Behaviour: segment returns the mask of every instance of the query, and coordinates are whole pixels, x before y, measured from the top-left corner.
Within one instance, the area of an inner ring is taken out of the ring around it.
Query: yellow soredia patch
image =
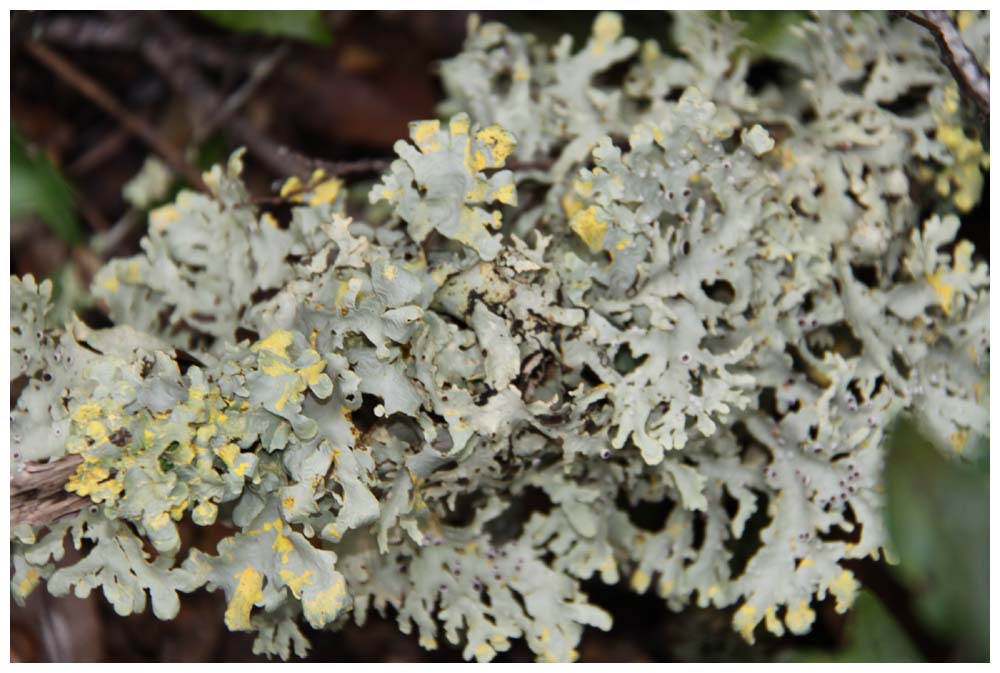
[[[940,269],[933,274],[925,274],[926,279],[937,297],[942,310],[946,316],[950,316],[951,305],[955,290],[955,287],[942,281],[944,269]]]
[[[334,304],[337,306],[342,306],[344,299],[351,288],[351,286],[349,282],[340,281],[337,291],[334,298]]]
[[[286,358],[288,357],[287,350],[293,341],[293,336],[291,332],[283,329],[279,329],[252,347],[252,351],[265,351]]]
[[[508,205],[517,205],[517,200],[514,182],[499,188],[493,195],[493,200]]]
[[[450,135],[453,137],[461,135],[468,135],[470,128],[470,121],[468,117],[464,116],[457,116],[450,121],[449,128]]]
[[[228,443],[220,447],[214,449],[215,454],[221,458],[227,467],[232,467],[236,459],[240,453],[239,447],[236,444]]]
[[[784,629],[779,619],[777,618],[775,608],[774,606],[770,606],[765,609],[765,626],[770,633],[780,636],[784,634]]]
[[[39,583],[40,579],[40,575],[37,569],[33,568],[29,568],[22,579],[18,583],[16,588],[18,596],[25,597],[33,591]]]
[[[310,205],[315,207],[325,203],[332,203],[336,199],[340,192],[343,183],[338,178],[331,178],[320,183],[313,188],[313,195],[310,200]]]
[[[133,260],[129,262],[126,268],[126,276],[125,278],[128,283],[135,284],[141,283],[142,279],[141,271],[138,262]]]
[[[797,160],[793,150],[786,145],[782,145],[780,149],[780,154],[782,166],[785,170],[792,168],[797,162]]]
[[[476,135],[476,139],[490,147],[493,161],[491,165],[494,169],[501,167],[513,151],[515,144],[514,136],[498,125],[493,125],[479,131]],[[478,171],[486,167],[485,158],[477,151],[475,166]],[[480,165],[480,159],[482,159],[482,165]]]
[[[630,582],[632,589],[638,593],[642,594],[647,590],[651,582],[651,578],[649,574],[640,569],[636,569],[632,575]]]
[[[961,453],[963,450],[968,440],[969,436],[968,431],[956,431],[949,436],[949,440],[956,452]]]
[[[468,161],[467,164],[467,168],[470,172],[475,171],[480,171],[486,168],[487,164],[486,158],[482,151],[478,150],[475,153],[475,157],[472,163],[472,167],[470,170],[468,167]]]
[[[643,42],[640,54],[640,59],[643,64],[648,65],[652,64],[661,54],[661,50],[657,41],[653,39],[649,39]]]
[[[589,197],[592,195],[594,186],[593,181],[574,180],[573,187],[576,193],[583,197]]]
[[[855,597],[860,585],[851,572],[845,569],[830,585],[830,592],[836,599],[836,604],[835,608],[838,613],[844,613],[853,603]]]
[[[217,435],[218,431],[217,425],[212,424],[199,427],[196,432],[196,437],[199,443],[203,444],[207,444],[210,439]]]
[[[755,607],[749,604],[745,604],[737,610],[734,616],[734,625],[745,640],[753,645],[754,642],[753,631],[759,620],[756,617],[757,611]]]
[[[936,179],[935,188],[942,197],[951,194],[956,208],[962,212],[969,212],[979,200],[984,184],[982,170],[988,170],[990,156],[985,151],[982,144],[977,138],[967,136],[959,115],[960,96],[957,87],[953,85],[946,88],[941,108],[934,111],[937,140],[943,144],[954,158],[954,163],[944,168]]]
[[[348,604],[348,599],[343,578],[339,577],[328,589],[317,593],[314,597],[302,600],[303,612],[310,625],[314,628],[321,628],[337,617]]]
[[[149,219],[150,227],[156,231],[162,232],[168,227],[169,223],[179,219],[179,214],[175,207],[170,205],[166,205],[159,208],[152,210],[149,215]]]
[[[253,630],[249,619],[254,604],[262,600],[263,596],[262,592],[263,578],[261,574],[253,568],[248,567],[235,577],[239,581],[225,612],[225,624],[232,631]]]
[[[476,647],[475,652],[475,656],[480,659],[482,659],[490,657],[494,654],[494,650],[486,643],[482,643]]]
[[[282,555],[282,563],[288,563],[290,553],[294,548],[290,539],[283,534],[283,521],[280,519],[276,519],[273,524],[276,536],[272,546],[275,551]]]
[[[170,517],[168,512],[164,511],[156,514],[148,519],[146,523],[150,529],[157,531],[166,527],[170,522]]]
[[[424,154],[436,152],[440,150],[440,143],[433,141],[440,129],[440,122],[437,120],[424,121],[411,123],[411,137]]]
[[[108,470],[100,466],[84,463],[79,466],[74,474],[68,481],[66,487],[67,491],[74,492],[81,496],[86,496],[90,495],[100,486],[102,481],[108,478],[109,474]]]
[[[324,372],[326,364],[325,360],[321,359],[314,364],[301,368],[299,372],[303,379],[308,385],[313,386],[317,385]]]
[[[611,12],[602,12],[597,18],[593,25],[593,31],[592,50],[597,55],[602,55],[608,46],[612,43],[622,34],[623,30],[622,19],[618,14]]]
[[[303,587],[312,585],[312,571],[308,570],[303,573],[298,575],[291,571],[286,569],[280,569],[279,576],[283,582],[287,585],[295,597],[300,600]]]
[[[285,181],[280,189],[279,194],[282,198],[286,198],[294,194],[294,200],[300,200],[301,198],[299,192],[301,192],[304,186],[299,178],[295,176],[292,176]]]
[[[72,417],[73,421],[80,424],[84,424],[90,421],[101,417],[102,413],[102,410],[99,404],[92,402],[88,402],[77,408]]]
[[[385,267],[383,274],[387,280],[394,280],[397,274],[397,269],[394,265],[390,264]]]
[[[86,435],[91,439],[97,442],[103,441],[107,435],[107,429],[105,425],[99,421],[93,420],[88,423],[86,427]]]
[[[116,276],[111,275],[101,281],[99,285],[101,288],[113,293],[117,292],[120,288],[120,282]]]
[[[427,650],[434,650],[438,648],[438,644],[435,638],[426,636],[422,636],[418,641],[420,646]]]
[[[593,252],[599,252],[603,247],[603,242],[607,232],[608,224],[597,216],[597,206],[591,206],[586,209],[575,213],[570,220],[570,226],[580,237]]]
[[[788,609],[785,616],[785,623],[791,632],[798,635],[808,632],[815,619],[815,613],[809,606],[807,601],[802,600],[797,607]]]
[[[275,410],[281,411],[286,407],[293,394],[297,392],[292,385],[285,384],[282,393],[279,398],[274,404]]]

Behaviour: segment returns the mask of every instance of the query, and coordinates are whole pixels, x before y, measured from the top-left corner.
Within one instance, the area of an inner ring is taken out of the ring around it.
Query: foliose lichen
[[[568,37],[550,47],[498,24],[472,21],[466,51],[442,65],[448,119],[416,122],[369,199],[391,209],[386,222],[348,218],[342,181],[324,174],[288,181],[281,192],[293,205],[287,226],[253,203],[240,179],[240,152],[205,176],[211,194],[186,192],[151,214],[141,254],[105,265],[93,285],[116,328],[52,324],[50,283],[11,278],[11,377],[25,382],[11,415],[11,476],[31,461],[82,459],[65,488],[93,503],[73,518],[12,531],[13,597],[19,602],[42,581],[56,595],[101,590],[120,615],[144,610],[147,594],[158,618],[176,616],[181,594],[203,587],[225,593],[227,627],[256,633],[254,651],[285,658],[308,649],[299,625],[334,629],[377,610],[433,650],[441,637],[483,662],[522,638],[541,660],[573,660],[584,626],[611,628],[610,616],[586,597],[580,583],[593,577],[659,594],[673,610],[691,603],[732,609],[733,626],[751,642],[759,631],[807,633],[827,595],[844,612],[860,586],[844,561],[888,554],[880,488],[883,434],[899,409],[914,409],[937,439],[960,457],[975,435],[988,434],[989,270],[958,232],[959,218],[979,200],[986,152],[959,127],[956,91],[931,39],[910,23],[874,14],[822,13],[800,27],[784,83],[754,89],[736,22],[683,14],[675,38],[681,57],[623,35],[621,18],[605,12],[579,51]],[[201,527],[224,521],[232,530],[213,550],[183,549],[177,523],[186,517]],[[666,520],[651,529],[631,516],[641,503],[667,504]],[[988,16],[965,16],[962,34],[988,37]],[[84,552],[73,565],[63,561],[66,539]]]

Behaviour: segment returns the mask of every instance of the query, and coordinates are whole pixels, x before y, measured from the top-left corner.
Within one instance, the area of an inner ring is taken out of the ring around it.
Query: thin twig
[[[78,191],[76,195],[76,205],[78,209],[94,231],[102,231],[107,230],[110,225],[108,221],[96,206],[93,205],[86,196]]]
[[[112,94],[61,56],[40,42],[27,41],[25,47],[31,55],[89,100],[115,118],[134,135],[140,138],[162,157],[177,172],[185,177],[190,184],[203,191],[205,187],[199,172],[184,160],[181,154],[174,147],[162,140],[158,134],[146,121],[130,112],[116,100]]]
[[[945,11],[937,10],[927,10],[922,14],[912,11],[899,11],[898,14],[928,30],[933,36],[939,47],[943,61],[967,97],[974,101],[985,121],[989,120],[989,76],[984,74],[975,57],[965,44],[958,30]]]
[[[266,81],[289,52],[289,47],[287,43],[283,43],[255,65],[246,81],[232,93],[207,121],[204,125],[194,131],[194,144],[199,144],[211,135],[217,129],[237,112],[249,99],[258,88]]]
[[[142,44],[142,53],[149,62],[167,81],[176,92],[187,100],[193,109],[192,126],[199,126],[200,120],[211,118],[224,104],[222,96],[215,91],[198,69],[182,60],[173,50],[168,42],[153,37]],[[279,153],[280,145],[265,136],[250,123],[236,116],[225,125],[225,132],[247,147],[253,155],[274,173],[284,176],[295,174],[300,166]]]
[[[296,162],[302,165],[304,173],[317,169],[323,169],[327,174],[342,177],[356,175],[381,173],[389,169],[394,158],[372,158],[353,160],[336,161],[319,159],[306,156],[289,148],[282,146],[279,151],[284,155],[290,156]],[[521,170],[545,170],[551,168],[554,162],[551,158],[533,161],[509,161],[503,168],[514,171]]]
[[[130,139],[131,133],[126,129],[117,127],[97,143],[88,149],[70,164],[66,170],[70,173],[76,175],[85,174],[95,169],[116,154]]]
[[[95,254],[105,260],[110,259],[115,253],[119,246],[136,234],[136,230],[146,222],[141,210],[131,207],[108,230],[93,236],[88,244]]]

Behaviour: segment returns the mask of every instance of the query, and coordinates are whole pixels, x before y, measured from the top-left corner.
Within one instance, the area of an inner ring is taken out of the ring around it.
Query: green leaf
[[[888,441],[889,451],[886,473],[888,528],[900,562],[897,570],[900,578],[914,593],[918,614],[934,632],[957,643],[961,658],[985,661],[988,657],[989,591],[989,477],[987,463],[965,463],[944,457],[910,420],[899,421]]]
[[[756,10],[728,11],[730,18],[744,24],[740,35],[752,44],[744,47],[752,57],[766,56],[771,57],[777,56],[792,43],[796,40],[789,29],[809,18],[809,12],[800,10],[782,11]],[[706,12],[712,17],[717,19],[721,18],[721,12],[714,10]]]
[[[11,130],[11,171],[10,180],[11,218],[37,215],[60,237],[72,245],[79,242],[84,236],[75,212],[73,190],[51,162],[44,155],[32,153],[21,135],[12,125]]]
[[[279,37],[285,37],[324,46],[331,45],[333,38],[332,34],[323,19],[321,11],[315,10],[296,11],[288,10],[201,10],[201,15],[219,26],[236,32],[255,33]]]

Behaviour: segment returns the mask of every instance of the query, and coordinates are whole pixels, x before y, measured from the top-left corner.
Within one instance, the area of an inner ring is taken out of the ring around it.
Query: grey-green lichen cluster
[[[66,489],[93,501],[92,508],[42,529],[14,528],[12,595],[20,601],[43,579],[56,595],[100,588],[121,615],[144,609],[147,591],[156,616],[172,618],[185,591],[222,589],[229,629],[256,631],[255,651],[285,657],[308,649],[300,627],[335,628],[377,610],[434,649],[442,636],[469,657],[487,661],[522,637],[541,660],[573,660],[584,626],[611,628],[610,617],[580,590],[588,577],[660,594],[669,606],[733,606],[733,626],[751,641],[760,622],[772,633],[809,631],[817,602],[830,595],[841,612],[850,605],[859,584],[842,561],[889,553],[881,520],[881,437],[897,410],[911,409],[957,454],[988,429],[989,272],[967,241],[955,242],[959,218],[979,200],[986,154],[960,127],[957,93],[931,39],[916,26],[879,15],[826,13],[801,26],[782,82],[752,89],[736,23],[684,13],[675,18],[676,57],[622,35],[621,18],[606,12],[580,49],[567,38],[549,47],[497,24],[471,24],[466,51],[442,65],[448,120],[416,122],[370,199],[392,210],[386,221],[347,218],[343,183],[320,173],[282,189],[294,206],[287,226],[252,203],[240,180],[240,154],[205,176],[211,195],[182,192],[174,204],[152,211],[141,255],[109,263],[94,282],[116,328],[51,324],[49,283],[11,279],[11,376],[27,379],[11,415],[12,476],[30,461],[83,457]],[[183,551],[176,523],[188,517],[199,526],[222,522],[232,531],[215,549]],[[965,16],[962,29],[983,63],[988,63],[988,16]],[[643,503],[666,504],[666,519],[651,529],[632,514]],[[63,561],[67,536],[83,555],[75,564]]]

